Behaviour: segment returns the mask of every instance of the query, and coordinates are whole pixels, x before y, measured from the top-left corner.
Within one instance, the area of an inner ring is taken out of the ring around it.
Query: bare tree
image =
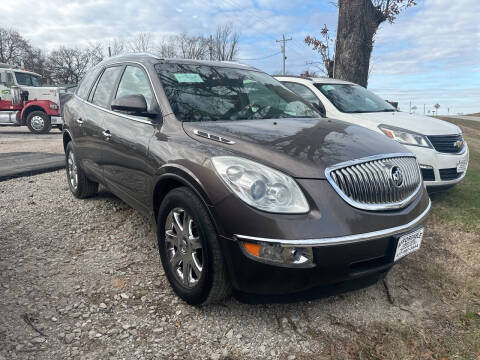
[[[58,84],[75,84],[79,82],[87,70],[91,65],[89,51],[81,48],[69,48],[61,46],[59,49],[52,51],[48,58],[48,69],[51,74],[54,81]]]
[[[109,44],[111,56],[113,56],[121,54],[126,52],[128,47],[125,40],[121,38],[114,38],[110,44]]]
[[[175,40],[178,45],[179,51],[178,55],[182,58],[191,59],[198,59],[200,60],[208,58],[208,54],[209,44],[208,40],[202,36],[190,36],[184,33],[175,38]]]
[[[28,41],[23,38],[18,32],[12,29],[8,29],[0,27],[0,62],[15,65],[21,65],[25,59],[28,52],[31,48],[31,46]]]
[[[53,79],[51,78],[51,74],[48,68],[48,58],[46,54],[40,49],[31,47],[26,51],[23,62],[25,68],[39,74],[43,77],[43,81],[48,84],[53,83]]]
[[[304,40],[307,45],[312,46],[314,50],[319,52],[322,58],[322,62],[323,68],[321,69],[328,77],[333,78],[334,62],[334,58],[333,39],[331,39],[328,28],[325,24],[321,31],[321,39],[315,38],[317,37],[306,36],[305,40]]]
[[[327,57],[327,65],[334,60],[334,72],[332,68],[332,74],[337,78],[354,82],[363,86],[367,86],[370,67],[370,58],[374,43],[374,37],[380,25],[386,21],[393,23],[399,14],[406,9],[417,4],[414,0],[338,0],[339,13],[338,18],[337,39],[334,50],[335,54]],[[306,37],[306,44],[313,45],[315,50],[320,51],[326,47],[332,55],[331,46],[324,35],[328,35],[328,30],[325,26],[322,30],[323,39],[317,39],[314,37]],[[314,44],[318,44],[316,49]]]
[[[161,56],[165,58],[173,58],[178,57],[178,45],[176,39],[178,38],[174,36],[170,36],[170,37],[163,38],[157,48],[157,50],[160,55]]]
[[[105,57],[104,50],[103,46],[99,43],[95,44],[92,44],[88,47],[85,50],[88,57],[89,65],[89,66],[93,66],[97,64],[102,61]]]
[[[310,69],[306,69],[298,76],[307,78],[312,77],[318,77],[318,76],[317,72],[313,71],[308,70]]]
[[[218,26],[214,35],[210,37],[209,52],[210,59],[214,60],[225,61],[232,61],[238,52],[239,33],[236,32],[231,25],[222,25]]]
[[[143,52],[151,52],[154,47],[151,34],[146,32],[143,32],[139,33],[130,40],[128,44],[128,49],[132,52],[136,53]]]

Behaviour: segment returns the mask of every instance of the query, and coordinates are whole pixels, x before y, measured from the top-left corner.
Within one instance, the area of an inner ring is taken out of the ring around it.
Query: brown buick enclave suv
[[[167,276],[175,292],[190,304],[200,304],[218,300],[228,295],[232,288],[240,292],[258,294],[288,294],[319,286],[357,279],[370,274],[385,273],[397,260],[420,247],[423,231],[421,224],[430,209],[430,201],[423,185],[416,158],[401,145],[372,131],[340,121],[322,118],[311,106],[268,75],[251,67],[233,63],[162,59],[153,55],[139,54],[110,58],[89,71],[64,109],[64,144],[67,162],[67,178],[72,193],[80,199],[95,195],[99,183],[156,222],[159,253]]]

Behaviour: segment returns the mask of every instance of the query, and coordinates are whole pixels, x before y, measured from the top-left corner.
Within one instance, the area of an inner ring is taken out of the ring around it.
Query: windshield
[[[15,75],[18,85],[30,86],[37,87],[42,87],[41,78],[42,77],[31,74],[19,72],[15,72]]]
[[[333,104],[336,108],[342,112],[349,113],[380,112],[391,112],[396,111],[396,109],[378,96],[361,86],[352,84],[328,84],[316,83],[315,85]]]
[[[257,71],[204,65],[186,64],[157,64],[155,67],[173,111],[179,120],[187,122],[262,119],[319,117],[319,115],[310,105],[287,89],[276,80],[266,74]]]

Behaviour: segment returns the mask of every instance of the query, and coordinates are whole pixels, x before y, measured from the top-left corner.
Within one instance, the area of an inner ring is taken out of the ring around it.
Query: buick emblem
[[[392,184],[396,186],[397,187],[401,187],[403,183],[404,179],[403,172],[398,166],[393,166],[390,170],[390,176]]]
[[[454,147],[460,149],[462,147],[463,143],[463,141],[461,140],[459,140],[453,143]]]

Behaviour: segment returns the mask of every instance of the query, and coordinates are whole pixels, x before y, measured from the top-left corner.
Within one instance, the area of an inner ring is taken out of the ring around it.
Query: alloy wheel
[[[72,187],[72,188],[76,190],[78,185],[78,173],[74,155],[72,151],[70,151],[68,155],[68,161],[67,159],[68,164],[67,164],[70,183]]]
[[[201,278],[204,267],[204,260],[202,244],[197,227],[191,215],[183,208],[177,207],[172,209],[166,219],[165,232],[165,242],[166,252],[170,268],[179,282],[185,286],[191,288],[195,286]]]

